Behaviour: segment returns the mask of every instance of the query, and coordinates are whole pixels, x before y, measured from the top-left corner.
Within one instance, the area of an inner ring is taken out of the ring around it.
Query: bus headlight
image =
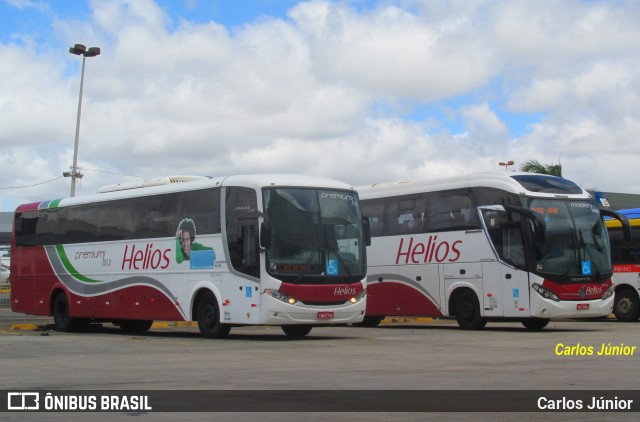
[[[351,298],[350,298],[349,302],[353,304],[354,304],[362,300],[366,297],[366,289],[365,289],[355,296]]]
[[[270,289],[265,289],[264,293],[276,299],[289,304],[292,305],[296,304],[299,301],[295,298],[284,294],[278,290]]]
[[[532,286],[535,291],[543,297],[547,299],[549,299],[558,302],[560,301],[559,297],[554,293],[538,284],[539,283],[534,283]]]
[[[615,291],[615,288],[613,284],[612,286],[610,286],[608,290],[602,295],[601,299],[604,300],[608,299],[609,298],[614,295]]]

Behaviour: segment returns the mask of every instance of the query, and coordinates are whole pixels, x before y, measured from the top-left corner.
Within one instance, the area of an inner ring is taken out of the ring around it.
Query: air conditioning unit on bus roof
[[[111,192],[155,186],[189,182],[208,179],[210,177],[202,176],[191,176],[179,175],[177,176],[168,176],[164,177],[150,178],[139,181],[117,183],[103,186],[98,189],[96,193],[104,193]]]

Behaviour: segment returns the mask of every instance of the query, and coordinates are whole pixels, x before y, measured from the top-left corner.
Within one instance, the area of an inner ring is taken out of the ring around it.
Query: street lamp
[[[514,165],[514,161],[512,160],[505,162],[499,162],[499,165],[505,167],[505,171],[508,171],[508,167]]]
[[[94,57],[100,54],[100,47],[92,47],[88,49],[83,44],[76,44],[68,50],[71,54],[83,56],[82,63],[81,77],[79,97],[77,116],[75,139],[73,160],[73,164],[70,172],[64,172],[62,176],[71,177],[71,185],[70,196],[74,198],[76,187],[76,179],[82,178],[83,174],[78,171],[77,161],[79,141],[80,120],[81,116],[82,99],[85,64],[86,57]]]

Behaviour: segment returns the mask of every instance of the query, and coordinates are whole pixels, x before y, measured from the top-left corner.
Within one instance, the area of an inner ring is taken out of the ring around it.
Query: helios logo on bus
[[[460,257],[461,253],[459,247],[463,243],[460,239],[451,243],[447,241],[442,241],[438,242],[437,235],[430,235],[425,243],[414,240],[414,236],[410,238],[407,245],[405,245],[405,239],[401,237],[398,249],[396,260],[396,264],[400,264],[402,260],[406,264],[412,263],[414,264],[435,262],[440,263],[445,261],[450,262],[456,262]]]
[[[155,247],[152,243],[146,245],[144,249],[136,248],[135,243],[129,250],[129,245],[125,246],[124,254],[122,264],[122,269],[135,270],[162,269],[169,268],[171,248],[163,250]]]

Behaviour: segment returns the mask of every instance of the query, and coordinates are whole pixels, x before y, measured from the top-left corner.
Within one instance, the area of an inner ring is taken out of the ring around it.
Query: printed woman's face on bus
[[[190,255],[191,248],[191,244],[192,240],[191,241],[190,233],[187,231],[183,231],[181,234],[180,241],[185,258],[189,259]]]

